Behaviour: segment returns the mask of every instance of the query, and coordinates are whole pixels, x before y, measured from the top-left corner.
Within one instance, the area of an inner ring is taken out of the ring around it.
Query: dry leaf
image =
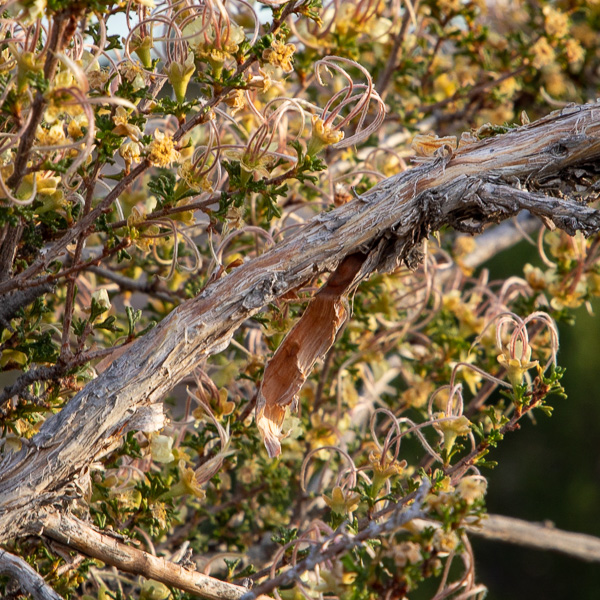
[[[327,352],[334,342],[338,331],[347,317],[345,302],[347,294],[354,283],[357,274],[366,258],[365,254],[357,253],[346,257],[330,277],[327,283],[316,295],[308,306],[301,318],[288,334],[266,367],[262,383],[259,390],[256,411],[256,422],[270,457],[280,455],[282,434],[281,429],[287,406],[296,402],[298,393],[316,361]]]

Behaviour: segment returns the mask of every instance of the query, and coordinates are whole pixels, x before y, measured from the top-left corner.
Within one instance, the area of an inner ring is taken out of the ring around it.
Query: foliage
[[[54,286],[23,302],[0,322],[0,371],[14,376],[0,395],[2,455],[19,449],[127,344],[141,336],[179,304],[266,249],[317,213],[342,205],[386,177],[406,168],[415,152],[425,156],[433,135],[480,138],[496,135],[569,102],[586,102],[600,83],[600,3],[582,1],[330,1],[197,2],[24,0],[4,3],[0,55],[0,292],[5,298],[41,283]],[[172,559],[185,540],[204,569],[214,562],[216,575],[240,583],[246,576],[257,582],[335,542],[339,533],[357,537],[413,502],[425,480],[432,485],[421,506],[428,525],[389,530],[339,552],[279,591],[281,597],[402,598],[427,578],[440,580],[439,598],[455,593],[482,594],[485,588],[474,576],[474,557],[464,529],[485,515],[484,498],[495,447],[509,437],[525,415],[548,415],[563,394],[555,320],[572,319],[572,311],[600,294],[599,240],[546,231],[539,235],[540,263],[503,282],[488,281],[487,271],[473,272],[465,259],[476,248],[472,238],[446,231],[430,242],[424,264],[416,273],[403,268],[362,283],[352,301],[352,318],[301,390],[298,413],[286,417],[281,457],[269,460],[251,415],[265,365],[324,278],[277,300],[240,328],[228,349],[200,363],[190,379],[188,393],[173,395],[171,421],[160,434],[132,433],[93,472],[87,511],[96,526],[115,529]],[[68,558],[35,538],[11,544],[65,598],[158,598],[134,577],[118,576],[98,562]],[[449,581],[451,561],[462,560],[464,573]],[[117,20],[127,13],[126,31],[118,31]],[[165,589],[166,597],[185,598],[181,591]],[[0,578],[0,594],[8,594],[8,581]]]

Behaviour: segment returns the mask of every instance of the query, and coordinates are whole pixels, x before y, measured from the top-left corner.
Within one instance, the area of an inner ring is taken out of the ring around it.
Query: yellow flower
[[[358,507],[360,503],[360,494],[349,491],[345,492],[340,486],[335,486],[330,497],[323,495],[323,499],[333,512],[340,515],[347,515],[351,518],[352,514]]]
[[[152,516],[157,522],[160,529],[164,530],[167,526],[167,514],[166,509],[164,503],[160,502],[153,502],[150,508],[150,511]]]
[[[458,543],[458,539],[454,531],[445,532],[441,528],[435,530],[432,540],[433,547],[439,552],[448,553],[452,551],[457,547]]]
[[[262,93],[266,93],[276,81],[272,80],[271,75],[261,68],[259,68],[259,76],[252,76],[248,84],[250,86],[255,88],[259,88]]]
[[[265,49],[263,52],[262,57],[264,61],[277,67],[281,67],[284,72],[288,73],[293,71],[292,59],[297,46],[293,44],[285,44],[279,40],[275,40],[270,48]]]
[[[179,477],[179,481],[171,487],[171,489],[161,495],[159,499],[163,501],[169,499],[177,498],[184,495],[192,495],[199,499],[203,499],[205,497],[205,493],[202,489],[195,472],[192,468],[186,466],[185,460],[181,459],[178,463]]]
[[[530,287],[535,291],[540,291],[545,289],[547,285],[546,277],[544,273],[539,267],[535,267],[527,262],[523,269],[526,280]]]
[[[240,150],[232,149],[226,151],[225,155],[229,158],[240,161],[240,165],[243,172],[247,174],[253,175],[255,179],[269,178],[272,167],[276,161],[274,157],[265,153],[261,154],[245,150]]]
[[[163,167],[167,167],[174,161],[178,160],[180,156],[179,152],[175,148],[173,140],[171,136],[162,132],[155,130],[154,134],[155,138],[148,146],[148,159],[154,166]]]
[[[228,106],[232,107],[231,114],[234,116],[238,112],[244,108],[246,104],[246,100],[245,91],[241,89],[237,89],[232,92],[226,97],[225,102]]]
[[[568,15],[548,5],[543,8],[545,30],[548,35],[559,38],[565,38],[569,33],[569,20]]]
[[[416,408],[420,408],[424,406],[434,389],[433,385],[430,381],[419,380],[411,383],[409,388],[401,394],[401,401],[410,407]]]
[[[565,51],[567,59],[569,63],[576,63],[582,61],[585,55],[585,51],[579,42],[571,38],[565,41]]]
[[[193,53],[189,52],[184,62],[180,63],[174,61],[164,68],[164,69],[173,88],[178,102],[182,103],[185,99],[187,89],[192,76],[195,70],[194,57]]]
[[[312,132],[307,149],[307,155],[314,156],[327,146],[340,142],[344,137],[344,132],[336,129],[332,125],[327,123],[317,115],[312,115]]]
[[[84,134],[83,127],[87,128],[89,125],[87,117],[85,114],[82,114],[71,118],[69,122],[67,127],[67,131],[70,137],[75,140],[83,136]]]
[[[66,137],[64,130],[63,121],[54,124],[49,129],[45,129],[39,126],[36,133],[36,137],[40,145],[45,146],[58,146],[65,143]]]
[[[548,42],[546,38],[542,37],[532,46],[531,51],[533,56],[532,65],[534,68],[539,69],[553,63],[555,59],[555,52]]]
[[[310,445],[311,449],[314,449],[323,446],[336,446],[339,442],[339,438],[338,431],[335,425],[323,418],[323,413],[319,412],[315,412],[310,416],[311,428],[307,433],[306,438]]]
[[[438,420],[433,423],[434,428],[443,436],[444,442],[444,448],[447,454],[450,452],[455,442],[457,437],[467,435],[471,432],[469,419],[463,415],[455,417],[447,417],[446,413],[441,412],[435,414],[434,417]]]
[[[213,188],[207,177],[203,175],[199,176],[191,160],[184,160],[178,169],[178,174],[185,183],[191,190],[198,191],[212,192]]]
[[[373,470],[373,488],[376,493],[378,493],[388,479],[394,476],[402,475],[407,465],[405,460],[398,462],[387,456],[383,460],[380,451],[372,451],[369,455],[369,465]]]
[[[136,142],[141,137],[142,133],[138,126],[129,123],[129,113],[124,107],[118,106],[112,119],[115,126],[111,133],[121,136],[130,138]]]
[[[528,343],[523,349],[523,340],[517,339],[514,345],[514,352],[510,352],[509,348],[505,347],[503,353],[497,356],[498,362],[506,369],[509,380],[513,386],[521,385],[525,373],[530,369],[538,365],[538,361],[530,361],[532,349]]]

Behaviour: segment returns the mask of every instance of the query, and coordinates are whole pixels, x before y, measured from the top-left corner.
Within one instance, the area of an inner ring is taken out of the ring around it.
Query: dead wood
[[[182,566],[125,544],[110,536],[100,532],[75,517],[55,513],[47,516],[40,523],[46,536],[87,555],[98,559],[123,571],[142,575],[148,579],[152,579],[183,590],[203,598],[218,600],[235,600],[242,597],[248,589],[228,583]]]
[[[124,433],[133,428],[157,429],[161,420],[154,417],[139,420],[139,413],[158,403],[202,359],[225,348],[239,325],[270,302],[322,273],[333,272],[346,256],[359,252],[367,255],[353,281],[359,281],[375,271],[392,271],[402,262],[415,267],[421,258],[421,243],[430,233],[446,225],[477,234],[488,224],[498,222],[525,209],[571,234],[580,229],[587,236],[600,230],[600,214],[584,204],[596,193],[597,162],[600,157],[600,103],[570,107],[507,133],[455,149],[446,146],[420,166],[386,179],[363,196],[333,211],[316,216],[303,228],[267,252],[207,286],[201,294],[177,308],[155,328],[138,341],[68,403],[61,412],[47,419],[40,431],[20,452],[6,455],[0,465],[0,542],[35,531],[35,524],[41,510],[61,510],[86,493],[90,465],[118,445]]]

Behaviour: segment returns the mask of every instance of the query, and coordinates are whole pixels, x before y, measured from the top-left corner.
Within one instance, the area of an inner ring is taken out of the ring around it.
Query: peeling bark
[[[333,272],[347,256],[360,252],[367,255],[353,281],[358,282],[374,271],[390,271],[403,261],[411,267],[419,262],[421,241],[445,224],[477,234],[487,224],[509,218],[524,209],[569,232],[580,230],[587,236],[600,230],[600,214],[579,201],[564,197],[578,194],[587,177],[597,180],[597,162],[600,157],[600,103],[568,108],[508,133],[450,151],[446,145],[442,153],[415,168],[386,179],[362,197],[326,214],[320,214],[289,238],[210,285],[201,294],[178,307],[154,329],[139,340],[69,402],[61,412],[47,419],[40,431],[20,452],[5,456],[0,464],[0,542],[35,531],[35,517],[40,509],[72,500],[85,494],[90,465],[117,446],[139,410],[157,403],[202,359],[225,348],[238,326],[262,307],[321,273]]]
[[[287,335],[266,367],[262,383],[258,395],[256,413],[256,421],[269,455],[272,458],[280,454],[281,427],[284,419],[287,406],[295,405],[299,391],[310,373],[315,362],[326,353],[333,344],[339,330],[347,319],[346,297],[368,255],[356,253],[345,258],[311,302],[298,322]]]

